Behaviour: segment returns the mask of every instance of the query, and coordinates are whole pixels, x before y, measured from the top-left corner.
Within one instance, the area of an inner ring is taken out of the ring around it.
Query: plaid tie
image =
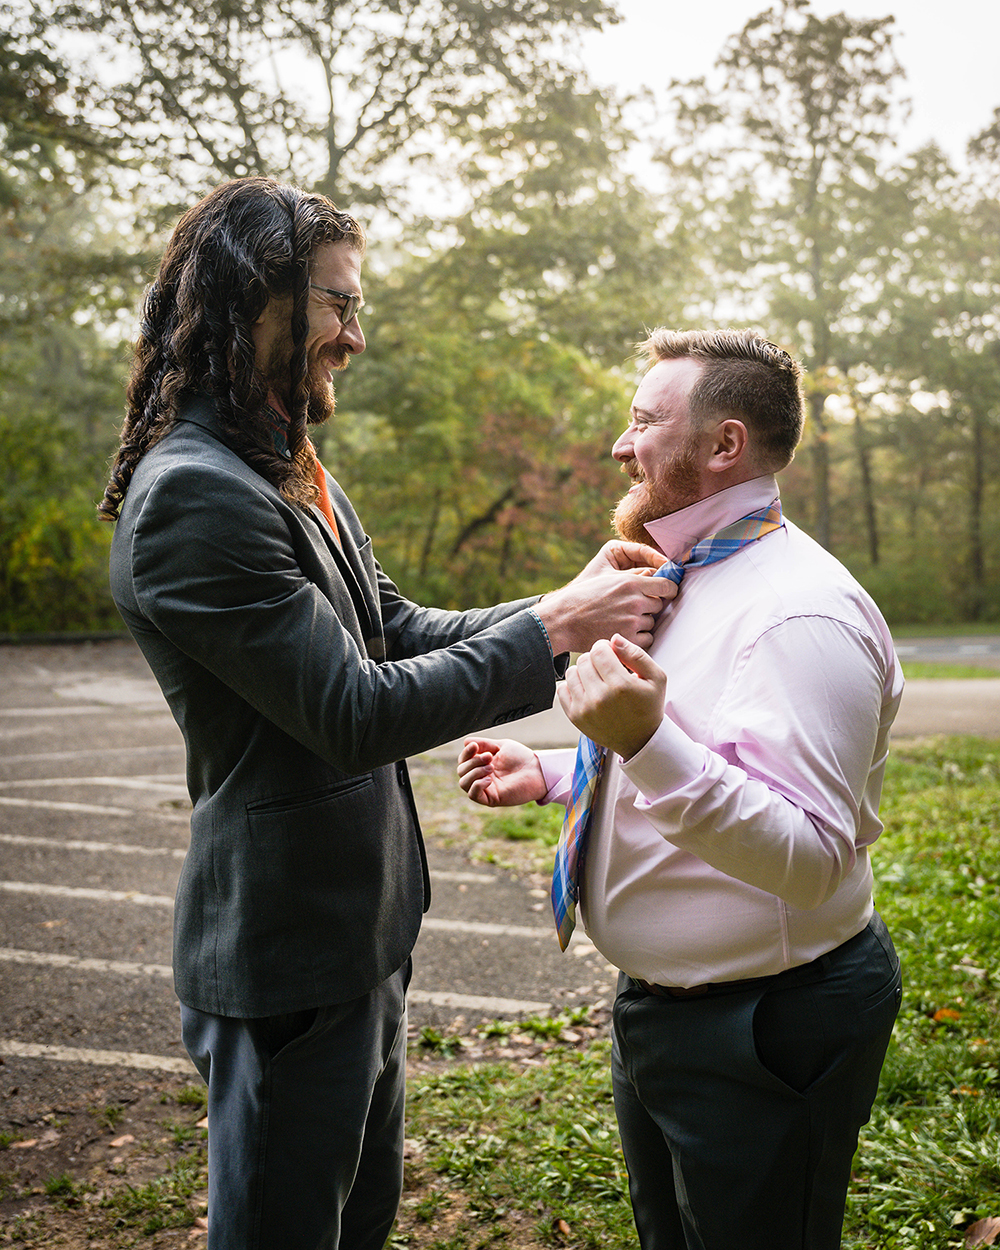
[[[579,897],[579,886],[596,791],[603,771],[606,750],[582,734],[579,739],[569,799],[555,856],[551,897],[558,939],[561,949],[565,951],[575,926],[576,903]],[[783,526],[780,499],[775,499],[769,506],[746,516],[694,545],[679,563],[668,559],[657,571],[655,576],[666,576],[679,585],[688,568],[720,562],[744,546]]]

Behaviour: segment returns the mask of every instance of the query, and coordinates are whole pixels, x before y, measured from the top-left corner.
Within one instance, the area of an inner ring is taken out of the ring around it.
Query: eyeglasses
[[[345,301],[344,306],[338,310],[338,315],[343,327],[347,327],[355,320],[362,305],[362,299],[358,296],[323,287],[310,283],[310,287],[337,299]]]

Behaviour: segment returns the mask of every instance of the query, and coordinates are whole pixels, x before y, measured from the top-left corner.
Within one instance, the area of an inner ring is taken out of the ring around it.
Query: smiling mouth
[[[645,484],[646,479],[645,475],[635,460],[632,460],[622,465],[622,472],[626,474],[630,479],[631,483],[628,493],[634,492],[641,486]]]

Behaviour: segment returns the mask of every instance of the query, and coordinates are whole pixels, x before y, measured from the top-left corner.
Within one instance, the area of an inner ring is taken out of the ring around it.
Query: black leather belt
[[[659,985],[636,979],[636,984],[642,988],[646,993],[658,996],[682,998],[702,996],[707,993],[710,985],[706,984],[689,987],[679,987]]]
[[[711,993],[720,993],[733,992],[751,988],[773,981],[774,977],[767,976],[755,978],[749,978],[730,981],[707,983],[690,987],[664,986],[633,978],[634,983],[646,993],[661,997],[684,998],[699,997]]]

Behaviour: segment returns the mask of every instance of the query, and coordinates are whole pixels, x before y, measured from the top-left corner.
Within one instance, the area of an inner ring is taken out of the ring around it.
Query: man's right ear
[[[750,450],[750,441],[747,429],[743,422],[734,418],[728,418],[718,423],[712,432],[710,454],[706,466],[707,471],[718,473],[725,473],[744,466]]]

